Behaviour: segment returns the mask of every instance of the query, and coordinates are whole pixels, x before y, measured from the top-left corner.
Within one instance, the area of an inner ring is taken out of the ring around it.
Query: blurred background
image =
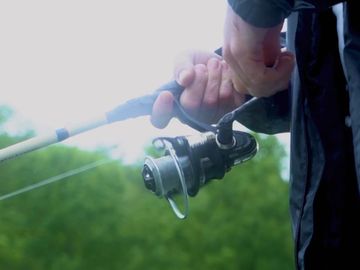
[[[288,206],[288,134],[273,136],[257,135],[260,147],[259,153],[253,160],[233,170],[222,181],[215,181],[202,189],[198,195],[190,200],[190,217],[184,221],[177,220],[166,203],[144,189],[140,173],[143,157],[150,150],[151,139],[157,136],[174,136],[195,133],[175,120],[165,130],[157,130],[150,125],[148,117],[110,125],[71,139],[64,143],[0,164],[0,196],[49,178],[97,161],[114,161],[64,180],[0,202],[0,269],[211,269],[293,269],[293,253]],[[102,113],[131,98],[149,93],[172,78],[173,59],[181,51],[191,49],[213,50],[221,45],[223,22],[227,1],[167,1],[163,0],[145,1],[35,1],[0,1],[0,146],[4,147],[32,136]]]

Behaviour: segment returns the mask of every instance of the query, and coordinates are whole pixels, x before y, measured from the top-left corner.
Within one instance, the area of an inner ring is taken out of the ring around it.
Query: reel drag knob
[[[145,164],[142,171],[142,175],[144,182],[146,188],[151,191],[155,193],[156,191],[156,185],[154,177],[153,172],[149,167],[149,166]]]

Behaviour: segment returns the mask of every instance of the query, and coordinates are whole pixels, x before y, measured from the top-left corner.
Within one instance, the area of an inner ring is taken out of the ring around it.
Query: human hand
[[[234,109],[243,103],[245,99],[244,88],[242,93],[236,92],[233,86],[233,81],[234,75],[232,71],[221,57],[213,53],[195,51],[181,54],[175,65],[174,76],[177,82],[185,88],[180,97],[180,102],[184,109],[193,117],[200,121],[207,123],[214,123],[226,113]],[[168,91],[164,91],[158,97],[153,106],[153,110],[151,118],[153,125],[159,128],[164,128],[173,116],[173,95]]]
[[[228,8],[224,28],[224,39],[223,54],[226,61],[234,71],[238,79],[241,83],[239,88],[246,88],[251,95],[258,97],[270,96],[279,91],[287,89],[295,62],[294,55],[289,52],[281,52],[280,45],[280,32],[283,24],[270,28],[261,28],[250,25],[234,12],[230,6]],[[237,89],[238,87],[235,83]]]

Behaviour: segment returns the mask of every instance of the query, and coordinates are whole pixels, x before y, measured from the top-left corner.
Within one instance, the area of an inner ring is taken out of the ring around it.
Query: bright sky
[[[67,123],[76,122],[93,115],[100,114],[131,98],[149,93],[171,78],[174,58],[181,50],[194,48],[208,50],[213,50],[222,45],[222,31],[226,4],[226,0],[184,0],[180,1],[158,0],[147,1],[71,0],[54,1],[44,0],[0,1],[0,77],[1,103],[10,105],[16,112],[16,121],[7,127],[10,132],[20,133],[31,127],[41,134],[63,126]],[[176,122],[164,130],[157,130],[149,124],[148,117],[107,126],[69,140],[67,144],[85,147],[94,147],[112,144],[119,145],[120,152],[128,161],[137,158],[142,152],[142,147],[156,136],[188,134],[191,130]]]

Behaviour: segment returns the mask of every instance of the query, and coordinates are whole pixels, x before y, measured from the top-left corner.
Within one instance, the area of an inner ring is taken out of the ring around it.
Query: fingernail
[[[186,78],[186,77],[190,75],[190,71],[186,69],[182,70],[179,74],[178,81],[179,79],[180,84],[184,82]]]
[[[290,64],[294,64],[296,60],[295,61],[295,57],[291,56],[286,56],[282,59],[285,60],[287,62],[292,63]]]
[[[150,119],[153,126],[155,126],[157,128],[162,129],[166,127],[169,121],[169,117],[164,116],[160,116],[154,117],[153,115]]]
[[[286,52],[282,54],[282,58],[284,58],[286,60],[294,60],[295,59],[295,55],[289,52]]]

